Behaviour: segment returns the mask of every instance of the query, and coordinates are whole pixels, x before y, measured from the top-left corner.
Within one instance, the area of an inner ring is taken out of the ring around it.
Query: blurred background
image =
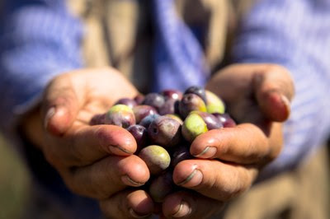
[[[28,201],[29,176],[27,171],[23,164],[21,159],[14,150],[14,149],[5,145],[5,141],[0,134],[0,219],[16,219],[21,218],[22,208]]]

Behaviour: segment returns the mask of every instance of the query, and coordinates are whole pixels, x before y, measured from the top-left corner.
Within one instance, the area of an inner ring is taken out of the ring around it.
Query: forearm
[[[274,174],[294,167],[305,157],[309,155],[327,136],[329,131],[330,115],[328,110],[330,106],[330,101],[327,94],[329,92],[327,87],[330,81],[330,65],[328,61],[330,54],[329,49],[322,48],[330,48],[330,18],[329,14],[330,8],[330,1],[323,1],[313,2],[309,0],[291,1],[281,0],[277,1],[265,0],[258,3],[251,13],[243,23],[243,28],[236,42],[233,52],[235,62],[239,62],[276,63],[284,66],[290,71],[295,84],[296,93],[292,103],[292,109],[291,116],[285,124],[284,129],[285,144],[282,152],[278,158],[265,169],[265,176],[269,176]]]

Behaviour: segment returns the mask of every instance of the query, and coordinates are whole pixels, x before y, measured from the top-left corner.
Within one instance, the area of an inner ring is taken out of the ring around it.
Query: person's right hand
[[[120,218],[134,218],[151,214],[153,210],[153,203],[149,195],[142,190],[132,188],[142,186],[150,178],[149,171],[145,163],[138,157],[132,154],[136,151],[136,143],[132,135],[121,127],[110,125],[100,125],[90,126],[89,122],[94,115],[104,112],[117,100],[123,97],[133,98],[138,92],[116,69],[106,69],[91,69],[79,70],[63,74],[53,79],[45,91],[43,100],[41,104],[41,114],[35,114],[24,120],[24,126],[27,134],[33,141],[38,143],[47,160],[59,173],[70,190],[77,194],[93,198],[99,201],[102,210],[106,216]]]
[[[180,191],[166,197],[162,206],[162,211],[167,218],[213,218],[221,212],[226,203],[246,192],[252,186],[264,167],[278,157],[283,146],[283,124],[288,118],[290,114],[290,101],[294,95],[294,84],[289,72],[286,68],[278,65],[266,63],[256,64],[234,64],[221,70],[211,78],[206,88],[222,98],[226,104],[227,112],[234,118],[237,123],[235,127],[211,130],[197,137],[190,146],[190,153],[197,158],[182,161],[175,166],[173,173],[173,180],[176,184],[190,190]]]

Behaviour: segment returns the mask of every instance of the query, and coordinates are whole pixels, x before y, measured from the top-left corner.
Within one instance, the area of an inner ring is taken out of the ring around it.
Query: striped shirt
[[[284,149],[278,158],[264,169],[263,176],[266,177],[294,167],[302,160],[312,154],[315,149],[325,141],[329,134],[330,126],[330,91],[329,87],[330,81],[330,0],[260,0],[244,20],[231,54],[235,63],[275,63],[285,66],[290,72],[295,82],[296,94],[292,104],[292,113],[284,128],[285,142]],[[42,91],[50,80],[55,76],[67,70],[79,68],[84,66],[80,49],[84,31],[83,23],[67,11],[64,1],[58,0],[7,0],[4,11],[0,20],[0,91],[2,98],[0,105],[0,129],[9,135],[18,118],[39,100]],[[163,45],[171,52],[170,46],[166,41]]]

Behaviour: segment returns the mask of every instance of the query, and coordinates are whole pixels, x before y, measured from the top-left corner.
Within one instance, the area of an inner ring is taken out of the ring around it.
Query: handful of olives
[[[136,140],[138,147],[136,153],[147,165],[151,174],[151,178],[145,187],[155,202],[162,202],[166,195],[174,191],[179,188],[173,183],[172,176],[172,172],[175,166],[183,160],[194,158],[189,151],[190,144],[196,137],[210,130],[236,126],[236,122],[225,111],[225,106],[222,100],[216,94],[197,86],[191,86],[183,92],[176,90],[165,90],[159,93],[150,93],[144,96],[140,94],[133,99],[124,98],[119,100],[104,114],[96,115],[91,119],[91,125],[109,124],[120,126],[130,132]]]

